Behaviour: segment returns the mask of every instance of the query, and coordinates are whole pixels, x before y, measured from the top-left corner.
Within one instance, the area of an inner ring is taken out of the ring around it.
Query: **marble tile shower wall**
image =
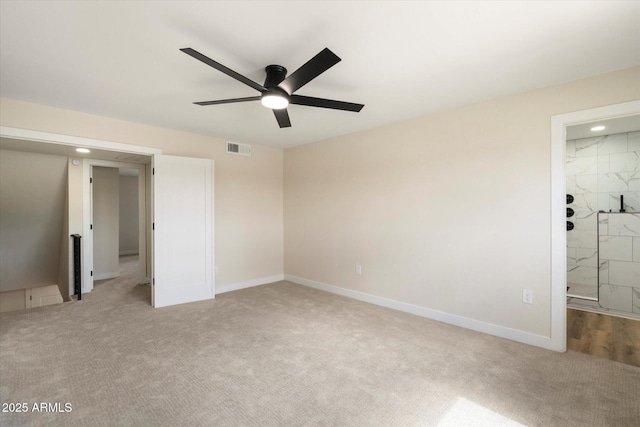
[[[599,305],[605,308],[622,311],[632,312],[640,314],[640,213],[598,213],[599,229]]]
[[[595,290],[598,285],[598,236],[597,231],[598,211],[613,212],[620,212],[620,195],[624,196],[624,207],[627,212],[640,212],[640,131],[566,141],[566,163],[567,193],[574,195],[574,201],[569,205],[575,212],[571,220],[574,224],[574,229],[567,232],[567,280],[571,283],[593,286]],[[637,297],[640,302],[640,283]]]

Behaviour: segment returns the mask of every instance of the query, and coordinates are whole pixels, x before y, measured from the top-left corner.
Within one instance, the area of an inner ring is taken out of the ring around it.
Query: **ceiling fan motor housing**
[[[284,80],[286,76],[287,70],[285,67],[278,65],[270,65],[265,67],[266,75],[265,81],[263,86],[268,89],[274,88]]]

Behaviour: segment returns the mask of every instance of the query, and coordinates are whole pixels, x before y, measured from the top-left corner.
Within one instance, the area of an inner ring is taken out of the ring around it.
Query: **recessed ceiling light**
[[[600,131],[605,129],[605,126],[597,126],[593,127],[589,130],[596,132],[596,131]]]
[[[89,149],[83,148],[77,148],[76,151],[82,153],[89,153],[90,151]]]

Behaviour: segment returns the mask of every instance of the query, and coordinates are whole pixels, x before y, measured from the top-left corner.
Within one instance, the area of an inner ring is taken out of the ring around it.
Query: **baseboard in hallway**
[[[119,271],[117,272],[97,273],[94,274],[94,281],[104,280],[111,279],[119,277],[120,273]]]
[[[640,367],[640,321],[597,313],[567,308],[567,350],[580,352],[635,366]]]
[[[121,251],[119,252],[119,256],[121,256],[138,255],[139,253],[140,252],[136,249],[137,250],[131,250]]]

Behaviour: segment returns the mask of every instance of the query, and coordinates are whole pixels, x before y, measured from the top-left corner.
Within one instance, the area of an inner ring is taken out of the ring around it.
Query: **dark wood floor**
[[[640,321],[579,310],[567,309],[567,350],[577,351],[640,367]]]

